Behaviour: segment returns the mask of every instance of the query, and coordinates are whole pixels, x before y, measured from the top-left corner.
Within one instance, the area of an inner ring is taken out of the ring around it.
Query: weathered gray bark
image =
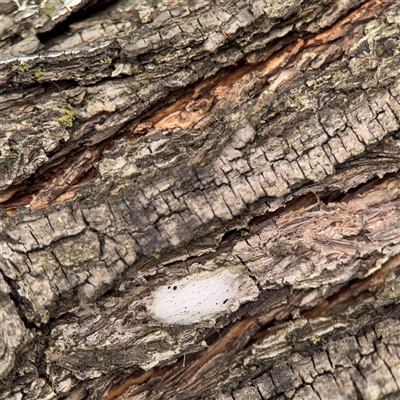
[[[395,399],[400,397],[400,174],[400,2],[390,1],[184,1],[124,0],[95,14],[90,2],[5,4],[1,21],[0,114],[0,398],[16,399],[287,399]],[[41,43],[37,35],[52,31],[70,15],[85,13],[86,19],[63,25],[66,34]]]

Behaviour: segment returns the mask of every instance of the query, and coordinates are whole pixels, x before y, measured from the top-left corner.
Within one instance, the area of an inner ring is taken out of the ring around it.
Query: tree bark
[[[396,399],[400,397],[400,155],[400,2],[380,0],[256,1],[122,0],[118,2],[14,2],[1,4],[0,121],[0,399],[217,399],[222,400],[269,399]]]

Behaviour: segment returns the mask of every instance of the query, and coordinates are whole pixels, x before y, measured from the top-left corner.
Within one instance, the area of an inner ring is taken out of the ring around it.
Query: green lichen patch
[[[111,64],[112,64],[113,60],[109,57],[108,58],[102,59],[100,61],[101,64],[106,64],[104,65]]]
[[[319,343],[320,345],[321,339],[320,337],[315,335],[316,336],[313,336],[310,338],[310,342],[315,346],[317,346]]]
[[[53,13],[55,6],[52,4],[46,4],[42,9],[41,12],[46,16],[50,18]]]
[[[13,64],[11,67],[12,72],[19,73],[24,73],[29,71],[30,67],[26,62],[22,62],[19,64]]]
[[[74,120],[76,119],[75,112],[72,110],[66,110],[64,115],[61,116],[59,120],[66,128],[71,128],[73,125]]]
[[[34,77],[37,79],[39,79],[45,75],[44,71],[40,68],[38,68],[34,73]]]

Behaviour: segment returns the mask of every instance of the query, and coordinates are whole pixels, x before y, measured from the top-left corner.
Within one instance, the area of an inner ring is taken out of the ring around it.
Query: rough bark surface
[[[0,41],[0,398],[9,399],[246,399],[396,399],[400,397],[400,66],[400,2],[379,0],[359,1],[264,1],[182,1],[56,2],[25,1],[1,4]]]

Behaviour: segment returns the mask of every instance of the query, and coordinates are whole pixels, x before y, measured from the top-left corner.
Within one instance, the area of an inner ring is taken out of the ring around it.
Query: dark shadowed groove
[[[68,16],[63,20],[54,26],[51,30],[37,34],[38,38],[44,47],[45,51],[49,47],[50,47],[53,40],[61,36],[65,35],[69,36],[69,29],[70,25],[75,23],[80,22],[86,19],[94,17],[98,14],[110,9],[123,0],[88,0],[81,3],[81,7]]]

